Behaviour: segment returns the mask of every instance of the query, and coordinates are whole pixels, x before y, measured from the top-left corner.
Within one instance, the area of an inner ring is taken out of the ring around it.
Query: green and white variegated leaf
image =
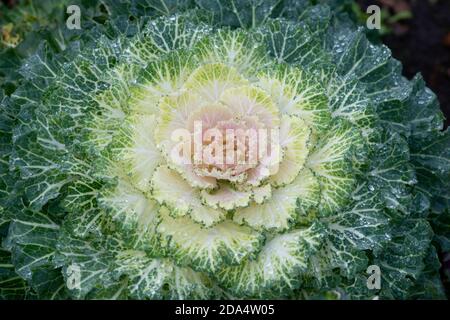
[[[354,156],[356,154],[359,158],[364,153],[365,145],[360,131],[345,121],[336,121],[324,137],[322,137],[313,150],[307,161],[307,167],[311,169],[318,178],[321,186],[321,194],[320,213],[326,215],[338,210],[348,203],[350,194],[354,190],[356,181],[356,176]]]
[[[123,124],[119,134],[113,138],[112,142],[108,148],[111,153],[114,157],[109,169],[113,169],[118,166],[128,175],[131,175],[130,183],[143,192],[148,192],[150,189],[150,181],[156,167],[163,162],[163,158],[158,149],[153,135],[148,134],[148,130],[153,130],[156,125],[156,117],[153,115],[141,115],[135,119],[129,119]],[[117,162],[120,164],[113,164]]]
[[[332,116],[335,117],[343,118],[362,128],[364,137],[370,136],[377,120],[377,118],[372,105],[373,103],[369,97],[367,97],[367,92],[361,88],[361,85],[359,81],[350,81],[344,77],[336,75],[334,79],[330,80],[327,86],[327,90],[330,101],[330,107],[332,111]]]
[[[316,80],[315,76],[299,69],[295,68],[290,68],[285,64],[281,64],[275,68],[270,68],[260,74],[258,84],[262,88],[271,95],[280,110],[283,114],[294,115],[299,117],[305,121],[309,126],[319,132],[324,130],[329,124],[331,120],[331,114],[328,105],[328,99],[325,93],[325,89],[320,82]]]
[[[139,114],[156,114],[158,110],[158,100],[165,96],[173,96],[175,97],[181,93],[182,86],[193,71],[195,64],[190,53],[182,51],[169,52],[165,57],[156,61],[151,61],[141,72],[139,79],[139,83],[131,88],[131,96],[130,105],[133,109],[129,111]]]
[[[79,179],[73,182],[68,186],[66,195],[61,201],[64,208],[69,211],[65,222],[75,235],[82,238],[91,235],[89,234],[99,235],[101,232],[99,228],[100,223],[104,220],[104,214],[98,206],[99,187],[101,187],[101,183],[97,180],[90,177],[85,180]]]
[[[267,241],[258,257],[254,260],[247,260],[238,266],[225,268],[215,275],[220,284],[238,296],[257,297],[271,296],[282,297],[291,290],[297,288],[300,284],[299,274],[307,270],[309,265],[309,257],[313,254],[320,248],[323,235],[323,226],[317,223],[306,229],[302,229],[287,233],[278,235]]]
[[[173,15],[170,20],[166,17],[157,18],[146,25],[142,33],[137,36],[131,44],[129,49],[125,53],[125,61],[132,61],[145,66],[150,62],[159,60],[163,54],[166,54],[178,49],[191,48],[195,45],[197,41],[209,33],[211,27],[202,23],[200,20],[195,21],[200,15],[195,11],[190,14],[183,14]]]
[[[243,190],[236,190],[232,187],[228,185],[222,184],[217,191],[207,192],[206,190],[202,190],[200,195],[204,203],[209,206],[217,209],[218,208],[229,211],[235,208],[248,206],[251,200],[252,196],[252,192]],[[263,193],[262,195],[263,199],[264,197]]]
[[[284,231],[292,227],[298,220],[299,216],[299,212],[303,215],[307,213],[309,209],[319,204],[320,188],[317,178],[312,173],[309,169],[304,169],[298,175],[292,183],[286,186],[280,187],[273,190],[270,199],[261,205],[251,203],[248,207],[236,209],[233,218],[236,223],[243,223],[258,230],[266,230],[278,232]]]
[[[224,221],[210,228],[202,228],[200,225],[193,222],[188,218],[171,218],[166,209],[162,207],[161,214],[161,222],[158,226],[158,231],[162,237],[162,244],[167,247],[169,253],[175,260],[178,264],[190,266],[196,270],[214,274],[226,265],[238,265],[245,259],[249,257],[254,257],[260,249],[264,240],[263,235],[245,226],[241,226],[231,221]]]
[[[296,208],[298,196],[297,190],[290,185],[286,187],[274,190],[270,201],[262,205],[252,204],[245,208],[238,208],[233,216],[233,220],[237,223],[249,225],[251,227],[257,229],[277,231],[283,231],[289,229],[292,224],[296,221]]]
[[[25,196],[30,208],[38,210],[48,201],[57,197],[62,187],[69,182],[67,171],[63,169],[64,165],[60,160],[67,159],[67,149],[49,130],[49,126],[48,119],[42,114],[36,114],[34,118],[23,119],[34,123],[32,124],[26,122],[16,129],[15,148],[11,157],[11,163],[19,168],[20,176],[28,181],[26,184],[18,182],[18,188],[22,191]],[[30,127],[35,127],[37,131],[31,131]],[[68,166],[69,160],[65,165]],[[23,111],[26,112],[31,110]]]
[[[159,206],[154,200],[147,198],[145,194],[138,190],[129,183],[129,180],[121,178],[114,189],[109,189],[104,191],[100,199],[101,204],[114,221],[116,221],[117,227],[124,231],[123,240],[129,244],[134,249],[139,250],[143,250],[149,253],[156,253],[160,251],[159,239],[156,232],[156,228],[159,222]]]
[[[390,240],[389,229],[390,219],[384,212],[384,207],[383,202],[378,194],[365,185],[360,185],[353,196],[355,202],[343,211],[334,216],[321,220],[327,223],[329,231],[329,239],[335,246],[345,250],[345,248],[355,248],[359,250],[372,250],[377,252],[383,248],[386,242]]]
[[[225,212],[221,209],[216,209],[203,205],[200,198],[200,192],[189,185],[181,176],[164,166],[160,166],[156,171],[153,177],[152,184],[152,193],[156,200],[161,204],[167,205],[170,209],[172,215],[177,216],[184,216],[188,214],[195,221],[209,227],[221,221],[225,218]]]
[[[305,18],[301,23],[279,19],[271,20],[259,28],[258,33],[262,36],[262,41],[266,42],[270,54],[279,62],[285,62],[298,64],[319,73],[328,69],[327,65],[331,59],[330,54],[324,50],[324,35],[328,27],[330,18],[329,8],[320,6],[309,9],[305,14]]]
[[[12,154],[13,147],[11,143],[12,133],[11,131],[14,123],[13,119],[14,119],[12,112],[9,98],[5,97],[2,89],[0,89],[0,151],[1,155],[0,162],[0,206],[6,206],[17,201],[17,195],[14,191],[14,185],[18,178],[17,173],[12,171],[8,160],[8,158]],[[0,217],[2,217],[1,213]]]
[[[328,276],[333,269],[338,269],[340,275],[347,278],[351,278],[366,268],[368,264],[368,258],[365,252],[351,247],[343,246],[342,242],[337,241],[335,244],[332,239],[326,239],[321,249],[312,259],[312,271],[321,286],[324,277]]]
[[[283,156],[279,165],[277,172],[271,176],[269,182],[276,187],[292,183],[303,168],[309,153],[310,142],[312,131],[306,124],[304,121],[297,117],[285,115],[281,117],[280,132],[280,146],[283,150]]]
[[[136,299],[206,299],[212,296],[212,292],[211,285],[209,279],[202,274],[195,272],[188,268],[179,267],[174,264],[170,260],[147,257],[142,251],[121,251],[117,257],[115,269],[114,273],[118,276],[123,275],[127,276],[127,284],[130,297]]]
[[[318,179],[310,169],[304,168],[299,174],[296,179],[300,182],[297,186],[299,195],[300,195],[297,201],[297,210],[300,216],[299,221],[301,222],[303,218],[308,219],[308,216],[319,206],[320,202],[321,193],[320,184]],[[313,214],[311,217],[315,215]]]
[[[260,43],[250,34],[241,30],[232,30],[227,29],[219,31],[211,37],[207,37],[199,42],[195,47],[203,63],[222,63],[237,70],[240,74],[244,74],[252,79],[255,74],[255,70],[261,69],[269,64],[267,57],[267,53],[264,46]]]

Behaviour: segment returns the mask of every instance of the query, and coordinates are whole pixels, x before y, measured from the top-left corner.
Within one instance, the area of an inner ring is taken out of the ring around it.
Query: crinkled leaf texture
[[[436,96],[427,88],[420,74],[410,81],[401,76],[401,64],[392,58],[388,48],[370,43],[363,28],[355,27],[342,11],[342,2],[274,0],[228,0],[224,1],[150,0],[142,1],[103,1],[85,9],[89,12],[83,32],[59,32],[57,27],[49,25],[39,43],[1,51],[0,178],[0,299],[206,299],[210,298],[371,299],[445,299],[436,252],[450,250],[450,131],[443,131],[443,119]],[[232,126],[280,128],[282,153],[278,171],[262,160],[257,166],[211,167],[181,165],[170,160],[170,132],[178,127],[189,128],[199,118],[218,128]],[[369,289],[367,267],[377,264],[381,271],[381,289]]]

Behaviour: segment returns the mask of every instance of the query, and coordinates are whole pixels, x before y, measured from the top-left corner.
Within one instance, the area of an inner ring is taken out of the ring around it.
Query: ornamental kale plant
[[[63,30],[66,25],[52,24],[35,32],[34,45],[5,49],[0,56],[1,89],[0,160],[0,299],[231,299],[235,298],[340,299],[444,299],[445,295],[439,273],[438,252],[450,251],[450,131],[443,131],[443,118],[436,96],[427,88],[420,74],[410,81],[401,76],[401,64],[391,57],[390,49],[367,40],[365,28],[354,25],[341,1],[262,0],[150,0],[125,2],[101,1],[82,5],[82,30]],[[368,286],[368,266],[379,268],[380,286]],[[261,132],[277,133],[264,153]],[[173,139],[180,129],[192,140]],[[230,129],[240,132],[231,138],[226,134]],[[247,132],[258,132],[257,139]]]

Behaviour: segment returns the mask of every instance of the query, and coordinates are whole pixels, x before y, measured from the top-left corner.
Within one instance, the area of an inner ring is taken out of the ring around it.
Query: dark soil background
[[[407,11],[413,14],[411,18],[390,23],[388,18],[383,22],[391,29],[391,33],[382,37],[382,41],[391,49],[394,57],[403,63],[405,76],[411,78],[418,72],[422,73],[428,85],[437,95],[441,104],[441,107],[447,118],[446,125],[450,126],[450,0],[358,0],[364,12],[369,5],[377,4],[392,15]]]

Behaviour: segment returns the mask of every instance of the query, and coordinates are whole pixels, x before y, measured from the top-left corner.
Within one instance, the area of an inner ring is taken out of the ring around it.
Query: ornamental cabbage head
[[[0,289],[0,297],[118,299],[302,298],[383,299],[446,298],[439,276],[437,250],[449,250],[450,133],[443,130],[443,119],[436,97],[427,87],[419,74],[410,82],[401,75],[401,64],[392,58],[388,48],[370,42],[363,27],[356,27],[334,3],[312,5],[307,1],[163,1],[101,3],[109,15],[106,23],[88,21],[83,32],[65,34],[59,47],[44,40],[28,58],[21,58],[14,84],[3,83],[1,133],[0,223],[3,240],[0,262],[9,285]],[[381,287],[369,286],[367,269],[370,265],[380,269]]]

